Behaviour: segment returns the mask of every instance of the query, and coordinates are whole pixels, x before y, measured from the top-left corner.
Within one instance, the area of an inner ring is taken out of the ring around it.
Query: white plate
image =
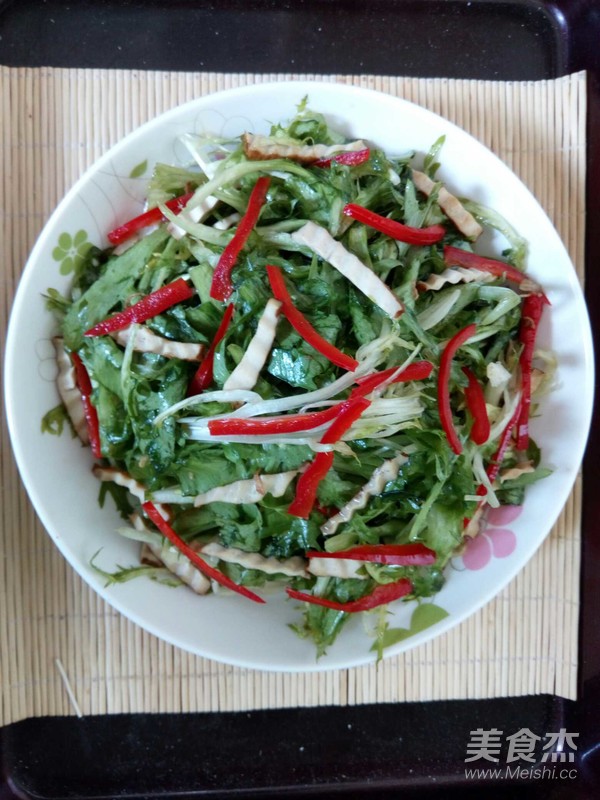
[[[38,515],[66,559],[95,590],[124,615],[161,638],[197,654],[240,666],[271,670],[311,670],[340,668],[367,663],[375,658],[360,618],[352,620],[325,656],[317,662],[312,642],[298,638],[286,624],[300,619],[297,604],[276,593],[262,607],[235,595],[198,597],[185,588],[173,589],[142,579],[105,588],[103,580],[90,567],[90,558],[100,549],[99,565],[107,569],[137,563],[138,546],[113,533],[121,522],[109,501],[103,511],[97,506],[98,483],[91,473],[91,455],[66,433],[61,438],[40,434],[40,420],[58,401],[50,340],[55,326],[40,294],[51,286],[66,291],[71,276],[59,272],[87,241],[106,247],[105,233],[140,211],[149,172],[156,161],[176,163],[187,158],[176,137],[189,131],[231,136],[247,131],[268,132],[270,123],[290,118],[306,94],[311,108],[325,113],[330,123],[349,137],[362,137],[397,155],[413,150],[423,154],[442,133],[446,136],[439,176],[453,189],[500,211],[530,241],[529,273],[542,283],[552,303],[539,332],[539,345],[554,349],[559,362],[557,389],[543,402],[543,416],[532,423],[533,435],[543,448],[543,463],[554,468],[551,476],[529,488],[523,509],[508,509],[462,558],[454,559],[447,572],[447,583],[433,602],[448,614],[443,620],[405,639],[386,653],[392,655],[436,636],[470,615],[500,591],[531,557],[551,528],[567,498],[582,457],[591,417],[593,390],[592,342],[586,309],[572,264],[555,230],[537,202],[515,175],[480,143],[447,121],[413,104],[372,91],[338,85],[292,82],[241,88],[205,97],[180,107],[144,125],[115,146],[82,177],[57,208],[35,246],[18,289],[8,335],[5,372],[6,399],[10,432],[20,472]],[[390,625],[408,628],[416,604],[397,603]]]

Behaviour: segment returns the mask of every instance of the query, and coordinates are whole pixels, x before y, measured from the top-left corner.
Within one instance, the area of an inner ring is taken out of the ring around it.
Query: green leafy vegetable
[[[58,436],[62,435],[65,423],[70,427],[72,437],[76,437],[76,433],[74,429],[69,416],[63,404],[61,403],[46,413],[42,419],[41,426],[42,433],[47,433]]]
[[[377,652],[379,660],[383,657],[383,649],[395,645],[443,620],[448,616],[448,612],[433,603],[419,603],[414,610],[411,617],[409,628],[391,628],[385,620],[381,630],[377,629],[376,640],[370,650]]]
[[[90,560],[90,566],[101,576],[106,580],[105,587],[117,584],[125,583],[133,579],[141,577],[148,577],[161,583],[174,587],[181,586],[181,582],[173,576],[173,574],[166,569],[161,567],[147,566],[140,566],[126,567],[118,565],[114,572],[110,572],[98,567],[95,561],[100,551],[98,551]]]
[[[144,175],[147,170],[148,166],[148,161],[144,160],[135,166],[130,172],[129,177],[133,179],[138,178]]]

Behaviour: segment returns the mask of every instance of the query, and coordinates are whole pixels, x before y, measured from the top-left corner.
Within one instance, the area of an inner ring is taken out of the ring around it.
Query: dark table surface
[[[578,703],[548,696],[337,708],[184,715],[130,715],[84,719],[50,718],[28,720],[0,729],[0,800],[15,797],[61,798],[162,797],[240,798],[261,797],[457,797],[583,799],[600,797],[600,497],[589,489],[600,472],[600,428],[595,417],[584,464],[582,600]],[[600,293],[600,159],[600,0],[295,0],[227,0],[211,2],[200,0],[0,0],[0,63],[5,65],[193,70],[382,74],[510,80],[539,80],[588,69],[588,168],[586,254],[586,295],[595,338],[599,329]],[[579,733],[574,763],[556,764],[576,771],[563,780],[546,772],[529,779],[465,778],[466,745],[473,728],[542,732],[564,730]]]

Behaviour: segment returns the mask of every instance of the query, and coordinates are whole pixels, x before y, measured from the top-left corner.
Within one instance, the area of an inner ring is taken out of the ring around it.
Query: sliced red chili
[[[94,457],[98,458],[102,458],[98,413],[91,401],[92,385],[87,370],[80,357],[76,352],[72,352],[71,357],[75,371],[75,377],[76,383],[80,392],[84,411],[90,445]]]
[[[194,295],[194,290],[188,285],[184,279],[180,278],[175,281],[151,293],[135,304],[97,324],[85,332],[84,336],[100,336],[124,329],[134,323],[141,323],[161,313],[171,307],[190,298]]]
[[[332,443],[336,443],[351,426],[362,414],[371,403],[364,398],[349,399],[342,404],[344,406],[328,429],[323,435],[320,442],[324,444]]]
[[[305,471],[300,476],[297,483],[295,498],[288,508],[288,514],[307,519],[314,505],[319,484],[328,472],[333,463],[334,456],[333,452],[319,452]],[[337,442],[371,403],[363,398],[344,400],[343,407],[320,441],[325,444]]]
[[[391,376],[397,371],[398,367],[393,367],[388,369],[358,378],[355,382],[359,385],[351,392],[351,397],[366,396],[390,379]],[[433,370],[433,364],[428,361],[421,361],[412,363],[400,372],[391,383],[395,383],[416,380],[425,380],[430,376]]]
[[[108,239],[111,244],[118,245],[132,236],[140,230],[150,225],[159,223],[165,219],[159,207],[155,207],[132,219],[108,233]],[[187,204],[193,196],[193,193],[188,193],[168,201],[164,204],[168,209],[175,213],[179,213]]]
[[[489,273],[498,277],[503,277],[516,283],[520,283],[527,278],[526,274],[507,263],[479,255],[447,244],[444,248],[444,261],[449,266],[458,266],[471,269],[477,269]]]
[[[522,394],[520,415],[517,424],[517,449],[526,450],[529,443],[529,420],[531,401],[531,387],[532,361],[536,336],[544,306],[544,298],[537,293],[524,298],[519,333],[519,339],[523,346],[520,357],[521,383]]]
[[[282,434],[310,430],[333,420],[343,408],[344,403],[339,403],[324,410],[301,414],[285,415],[269,418],[256,418],[248,419],[236,418],[211,420],[208,424],[209,432],[214,435],[251,435]]]
[[[233,286],[231,280],[231,274],[240,253],[257,221],[261,210],[265,202],[270,180],[270,176],[263,176],[258,179],[251,192],[245,214],[239,222],[234,236],[226,246],[214,270],[210,292],[210,297],[217,300],[224,301],[228,299],[233,291]]]
[[[275,298],[282,303],[282,312],[296,331],[315,349],[339,367],[348,371],[354,371],[358,365],[358,361],[344,353],[321,336],[301,312],[295,306],[285,284],[282,271],[279,267],[267,264],[266,269],[270,284]]]
[[[486,470],[490,482],[493,482],[497,477],[503,460],[514,430],[520,417],[522,404],[522,397],[517,407],[502,435],[497,449]]]
[[[491,484],[496,480],[499,471],[520,413],[521,402],[520,400],[516,410],[503,433],[498,448],[485,471]],[[476,493],[478,497],[484,498],[487,494],[487,488],[481,483],[477,489]],[[478,502],[474,516],[484,507],[487,501],[482,499]],[[469,524],[470,519],[463,520],[465,529]]]
[[[345,206],[343,210],[344,214],[397,240],[414,245],[429,245],[437,243],[444,237],[446,230],[442,225],[435,225],[424,228],[415,228],[387,218],[359,205],[351,203]]]
[[[304,472],[300,476],[297,481],[295,496],[293,501],[288,508],[288,513],[294,516],[306,519],[308,518],[314,505],[319,484],[323,478],[327,475],[333,464],[334,456],[334,452],[320,452],[315,455],[313,460]]]
[[[449,385],[450,379],[452,360],[456,352],[476,331],[476,324],[471,324],[455,334],[447,344],[441,356],[438,381],[438,406],[442,427],[453,451],[458,455],[462,452],[462,446],[453,424]]]
[[[396,582],[377,586],[373,592],[356,600],[343,603],[312,595],[289,588],[285,590],[290,598],[339,611],[354,613],[369,610],[389,603],[409,594],[414,590],[410,580],[404,578]]]
[[[466,366],[461,369],[467,377],[468,381],[468,385],[465,390],[465,396],[468,409],[473,419],[473,424],[470,433],[470,437],[473,442],[478,445],[482,445],[488,440],[490,433],[490,426],[483,389],[473,372]]]
[[[531,281],[527,274],[504,262],[475,254],[459,248],[448,245],[444,247],[444,260],[447,266],[456,266],[483,271],[500,278],[504,278],[515,283],[520,284],[527,280]],[[550,304],[548,299],[542,292],[538,295],[543,298],[543,303]]]
[[[503,432],[498,446],[486,469],[486,473],[490,483],[493,483],[497,477],[514,430],[520,415],[522,400],[520,399],[516,409]],[[487,488],[482,484],[477,488],[476,495],[483,496],[487,494]]]
[[[161,515],[155,505],[151,502],[145,502],[142,506],[143,510],[165,538],[169,540],[198,570],[221,585],[258,603],[266,603],[263,599],[245,587],[238,585],[227,576],[219,570],[209,565],[201,556],[182,540],[179,536]]]
[[[187,396],[189,397],[200,393],[210,386],[213,380],[214,357],[216,348],[225,335],[230,324],[234,311],[234,304],[232,303],[227,306],[214,338],[209,347],[188,388]]]
[[[307,551],[306,558],[312,558],[346,559],[393,565],[415,566],[430,565],[436,561],[437,556],[435,552],[421,543],[409,543],[397,545],[390,544],[376,545],[359,545],[342,551],[330,552]]]
[[[366,162],[370,156],[370,150],[367,148],[355,151],[345,151],[331,157],[317,160],[312,165],[323,168],[327,168],[331,166],[332,162],[336,162],[348,166],[356,166]]]

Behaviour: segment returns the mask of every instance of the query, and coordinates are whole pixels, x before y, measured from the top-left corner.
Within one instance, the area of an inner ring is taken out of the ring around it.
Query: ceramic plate
[[[54,321],[45,308],[42,293],[49,286],[66,291],[75,262],[89,243],[106,247],[106,232],[140,212],[154,162],[188,163],[188,155],[177,139],[183,132],[205,132],[227,137],[250,131],[268,133],[270,123],[290,118],[306,94],[311,108],[326,114],[330,124],[351,138],[362,137],[397,155],[413,150],[423,155],[441,134],[446,136],[439,176],[453,190],[497,209],[530,241],[529,273],[544,285],[552,304],[540,328],[538,345],[555,350],[559,364],[556,389],[543,401],[541,417],[533,420],[531,431],[543,450],[543,463],[553,469],[551,476],[529,488],[524,506],[492,511],[487,529],[447,568],[447,583],[431,603],[396,603],[390,625],[406,629],[406,637],[385,652],[390,656],[439,635],[487,603],[526,564],[550,530],[568,496],[581,461],[591,417],[593,386],[592,345],[587,313],[573,266],[552,224],[528,190],[502,162],[473,138],[443,119],[413,104],[379,93],[341,85],[293,82],[247,87],[208,96],[175,109],[136,130],[104,155],[67,194],[49,221],[32,252],[16,296],[8,338],[5,371],[5,388],[10,432],[21,475],[40,519],[69,563],[108,602],[133,621],[167,641],[200,655],[241,666],[271,670],[309,670],[343,668],[367,663],[375,658],[361,619],[353,619],[324,657],[317,662],[313,642],[298,638],[286,624],[300,619],[296,603],[272,594],[264,607],[233,595],[199,597],[184,587],[173,589],[143,578],[109,587],[90,566],[90,558],[101,549],[98,564],[106,569],[138,563],[138,546],[114,533],[122,521],[111,507],[98,508],[98,483],[91,473],[91,454],[66,432],[61,438],[40,434],[40,420],[58,402],[52,344]],[[485,241],[486,253],[500,253],[500,242]]]

